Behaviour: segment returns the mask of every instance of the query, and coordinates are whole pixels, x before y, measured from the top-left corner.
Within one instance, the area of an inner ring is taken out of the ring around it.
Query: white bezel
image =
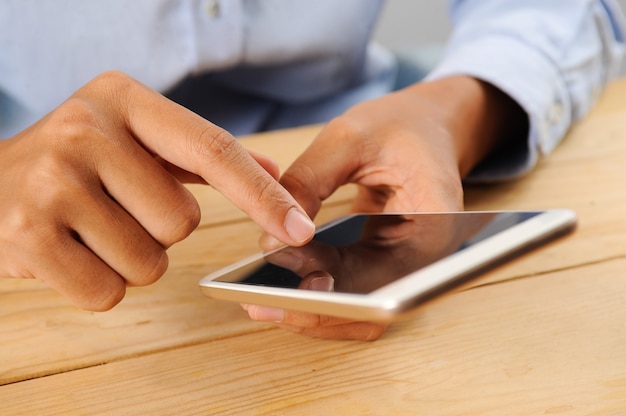
[[[205,276],[199,283],[204,294],[212,298],[250,304],[257,304],[358,320],[379,321],[389,321],[405,317],[429,301],[451,290],[492,265],[509,257],[543,242],[552,237],[572,229],[576,222],[576,215],[572,210],[542,210],[535,216],[450,255],[368,294],[358,294],[330,292],[248,285],[218,281],[216,279],[239,268],[254,267],[253,264],[264,258],[269,253],[259,253]],[[531,211],[464,211],[464,215],[475,213],[522,213]],[[346,216],[320,227],[318,231],[328,228],[351,217]]]

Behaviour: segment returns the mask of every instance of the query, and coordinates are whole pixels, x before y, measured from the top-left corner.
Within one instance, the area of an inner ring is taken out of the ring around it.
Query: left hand
[[[315,216],[324,200],[343,184],[352,183],[359,185],[359,193],[353,204],[353,212],[463,211],[463,194],[462,179],[473,167],[490,153],[505,129],[511,127],[511,116],[518,120],[525,115],[513,100],[491,85],[467,76],[456,76],[435,81],[417,84],[374,100],[358,104],[328,124],[309,147],[285,172],[280,181],[298,201],[311,217]],[[371,340],[380,338],[388,324],[365,322],[354,322],[336,318],[252,305],[247,305],[247,311],[253,320],[274,322],[291,331],[324,338]],[[265,237],[263,245],[269,244]]]

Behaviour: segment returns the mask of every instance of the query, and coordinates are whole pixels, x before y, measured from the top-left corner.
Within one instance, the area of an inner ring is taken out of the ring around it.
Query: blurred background
[[[392,49],[404,49],[410,47],[420,47],[444,43],[451,28],[448,17],[448,0],[386,0],[381,17],[375,30],[375,39],[382,44]]]
[[[450,30],[447,10],[448,0],[387,0],[375,33],[375,38],[382,44],[392,49],[405,49],[411,47],[420,47],[444,43]],[[626,0],[617,0],[624,11],[626,11]]]

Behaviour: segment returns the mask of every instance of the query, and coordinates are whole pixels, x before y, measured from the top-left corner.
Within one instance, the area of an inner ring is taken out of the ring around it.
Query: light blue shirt
[[[235,134],[326,121],[359,101],[379,96],[393,88],[395,64],[392,54],[369,41],[382,0],[178,0],[109,0],[103,3],[78,0],[4,0],[0,14],[0,137],[10,137],[45,115],[96,75],[110,69],[120,70],[175,99]],[[614,1],[574,0],[458,0],[450,2],[454,29],[442,61],[428,76],[433,79],[453,74],[468,74],[492,83],[514,98],[530,116],[529,140],[514,153],[495,155],[472,174],[475,179],[507,179],[531,170],[540,155],[549,153],[561,140],[572,122],[585,115],[609,80],[622,70],[625,27],[623,15]]]
[[[624,63],[626,26],[623,13],[615,1],[573,0],[550,1],[540,0],[454,0],[451,9],[455,29],[447,46],[446,55],[428,78],[439,78],[454,74],[467,74],[492,83],[517,101],[526,112],[530,122],[529,138],[524,151],[511,142],[512,151],[499,153],[487,160],[472,173],[472,179],[479,180],[506,179],[516,177],[530,170],[536,163],[539,156],[547,154],[561,141],[571,124],[584,116],[596,102],[607,82],[625,71]]]

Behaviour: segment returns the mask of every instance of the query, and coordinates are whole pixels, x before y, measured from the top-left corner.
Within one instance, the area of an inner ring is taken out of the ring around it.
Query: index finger
[[[121,77],[120,87],[117,91],[127,127],[139,142],[151,152],[164,160],[204,179],[248,215],[267,232],[288,245],[300,245],[311,239],[316,227],[299,204],[245,149],[231,134],[189,110],[177,104],[138,82],[119,73],[112,73],[107,76]]]

